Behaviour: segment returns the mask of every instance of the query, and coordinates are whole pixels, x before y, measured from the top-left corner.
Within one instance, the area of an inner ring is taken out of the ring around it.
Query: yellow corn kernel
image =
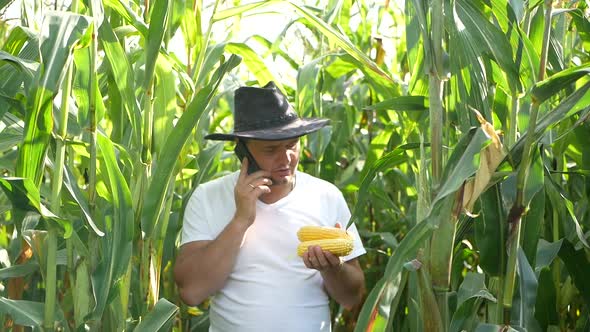
[[[348,239],[352,239],[346,230],[338,228],[333,227],[311,226],[303,226],[298,230],[297,234],[299,241],[306,241],[326,239],[336,239],[341,238]]]
[[[298,255],[301,256],[307,251],[309,246],[313,246],[317,245],[321,247],[324,251],[328,251],[337,256],[345,256],[351,253],[354,247],[352,239],[348,238],[338,238],[336,239],[328,239],[312,240],[301,242],[298,247],[297,250]]]

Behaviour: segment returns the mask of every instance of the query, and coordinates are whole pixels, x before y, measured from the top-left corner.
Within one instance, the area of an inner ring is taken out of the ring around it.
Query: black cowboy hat
[[[237,138],[264,140],[281,140],[293,138],[305,135],[318,130],[329,123],[329,119],[311,118],[300,118],[288,102],[286,97],[272,81],[262,88],[252,87],[241,87],[236,90],[234,96],[234,133],[213,133],[205,136],[206,139],[217,140],[233,140]]]

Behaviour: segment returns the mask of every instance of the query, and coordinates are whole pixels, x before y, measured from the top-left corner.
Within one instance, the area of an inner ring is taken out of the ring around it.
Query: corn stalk
[[[142,187],[146,187],[151,176],[153,143],[152,139],[153,135],[153,124],[154,120],[153,105],[153,92],[155,85],[155,70],[160,52],[160,46],[163,40],[166,29],[170,6],[168,0],[155,3],[149,18],[150,24],[146,42],[147,46],[146,53],[145,75],[142,87],[144,92],[143,101],[144,108],[143,115],[143,134],[141,160],[141,178],[139,184]],[[150,310],[155,304],[159,296],[159,279],[161,262],[161,256],[158,257],[153,237],[142,238],[141,255],[141,294],[145,294],[146,304],[145,311]],[[141,211],[143,204],[143,196],[146,191],[141,191],[140,203],[138,205],[138,211]],[[146,10],[144,14],[147,22],[148,10],[146,1]]]
[[[428,62],[430,114],[431,152],[431,168],[433,193],[437,193],[440,184],[443,166],[442,156],[443,140],[442,130],[444,122],[443,95],[444,75],[443,61],[444,13],[442,0],[433,0],[431,4],[430,19],[431,24],[430,29],[429,43],[425,45],[425,49],[430,48],[430,58]],[[427,312],[438,311],[440,319],[429,326],[434,331],[445,331],[449,325],[451,317],[449,306],[449,295],[452,254],[454,246],[455,231],[457,219],[457,215],[442,217],[438,231],[434,232],[429,243],[430,253],[428,258],[430,266],[430,275],[432,279],[432,288],[434,292],[438,308],[424,308]]]
[[[67,66],[66,75],[62,84],[62,88],[59,129],[56,139],[56,151],[53,169],[51,201],[51,209],[55,214],[59,215],[61,206],[61,191],[63,180],[63,172],[65,161],[65,152],[66,148],[65,141],[67,133],[67,127],[71,89],[73,73],[73,60]],[[55,297],[57,284],[56,275],[57,266],[56,262],[57,246],[57,230],[54,225],[48,224],[47,247],[48,251],[47,262],[46,297],[44,323],[44,328],[50,331],[54,329],[54,325],[55,307],[56,303]],[[73,266],[73,255],[71,242],[67,240],[67,265],[69,271]],[[77,2],[73,2],[72,11],[76,12]]]
[[[509,226],[508,242],[508,258],[502,303],[504,310],[504,324],[510,325],[510,315],[515,285],[518,251],[520,247],[521,227],[521,222],[526,210],[524,199],[525,186],[527,181],[529,169],[534,149],[535,132],[537,124],[538,113],[540,105],[537,100],[533,100],[528,128],[523,150],[523,156],[518,171],[517,176],[516,199],[508,215],[507,221]],[[538,78],[538,82],[544,80],[551,29],[551,21],[553,0],[545,0],[545,19],[543,40]]]

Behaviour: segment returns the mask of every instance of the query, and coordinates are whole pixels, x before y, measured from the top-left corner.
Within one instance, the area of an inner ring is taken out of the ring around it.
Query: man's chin
[[[293,176],[289,175],[290,176],[283,176],[277,177],[275,176],[271,177],[272,182],[272,186],[278,186],[290,184],[293,180]]]

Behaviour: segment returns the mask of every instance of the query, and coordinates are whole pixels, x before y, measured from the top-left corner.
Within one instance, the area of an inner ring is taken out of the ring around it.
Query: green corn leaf
[[[75,280],[72,286],[72,298],[74,309],[74,319],[78,328],[84,324],[84,317],[90,312],[92,307],[94,304],[94,297],[91,286],[89,266],[85,258],[82,258],[76,263]]]
[[[528,260],[532,266],[536,265],[537,246],[541,235],[541,228],[545,219],[545,198],[546,194],[544,190],[539,190],[530,200],[528,211],[522,218],[522,226],[521,230],[522,246]],[[537,175],[530,172],[527,181],[527,186],[530,179]],[[541,171],[542,175],[542,167],[539,167]]]
[[[199,91],[176,124],[175,129],[166,140],[166,148],[160,157],[160,161],[153,174],[153,178],[146,195],[146,199],[142,215],[142,229],[147,236],[151,236],[152,232],[155,227],[161,211],[167,191],[170,177],[174,175],[174,168],[179,154],[201,115],[205,110],[222,79],[224,75],[240,63],[240,58],[233,54],[229,59],[218,68],[209,84],[205,86]]]
[[[8,36],[2,49],[9,54],[18,58],[20,63],[25,64],[33,64],[35,76],[30,79],[14,66],[16,65],[9,65],[7,61],[0,61],[0,88],[1,94],[9,98],[13,98],[19,94],[28,94],[34,84],[37,84],[39,72],[39,38],[37,33],[25,27],[15,27]],[[0,99],[0,114],[6,110],[11,103]],[[26,114],[23,110],[20,114]]]
[[[156,303],[154,307],[142,320],[135,328],[135,331],[141,332],[146,331],[151,331],[155,332],[163,330],[166,325],[174,318],[177,313],[179,309],[178,307],[167,300],[163,298]]]
[[[514,325],[523,326],[528,331],[540,331],[540,327],[534,316],[534,311],[530,309],[535,307],[538,288],[538,282],[534,272],[522,248],[519,248],[518,255],[518,275],[519,281],[518,285],[519,289],[519,297],[517,301],[517,305],[513,305],[512,309],[513,311],[511,315],[519,323]]]
[[[247,67],[250,72],[255,76],[261,86],[271,81],[274,81],[279,89],[285,91],[281,84],[270,71],[264,62],[260,55],[247,45],[243,43],[228,43],[224,46],[226,51],[237,55],[242,57],[243,64]]]
[[[61,227],[64,232],[64,237],[68,239],[71,234],[73,229],[70,221],[59,217],[54,214],[41,203],[41,199],[40,192],[34,184],[31,179],[25,178],[15,178],[9,177],[7,178],[0,178],[0,186],[11,202],[14,209],[17,209],[27,211],[32,211],[38,213],[46,219],[54,221]]]
[[[550,324],[557,325],[559,324],[559,318],[556,307],[548,304],[557,303],[557,298],[556,294],[555,283],[553,280],[551,269],[543,269],[538,275],[538,288],[537,301],[535,305],[535,317],[543,331],[548,331],[548,327]],[[561,245],[561,239],[560,241],[560,247]]]
[[[32,327],[36,329],[41,327],[43,323],[43,319],[44,303],[24,300],[12,300],[4,297],[0,297],[0,313],[10,315],[16,325]],[[61,322],[66,331],[70,331],[69,330],[64,322],[64,314],[60,308],[56,308],[56,319]]]
[[[0,269],[0,280],[10,279],[11,278],[24,277],[34,272],[39,270],[39,264],[33,261],[29,261],[23,264],[15,265],[6,268]]]
[[[214,14],[213,19],[215,21],[220,21],[231,17],[240,15],[254,9],[262,7],[268,4],[268,3],[273,1],[259,1],[261,2],[256,2],[248,4],[237,6],[232,7],[228,9],[218,11]]]
[[[198,76],[198,79],[195,86],[201,86],[206,85],[206,80],[215,69],[218,62],[220,58],[224,57],[225,47],[226,43],[221,43],[215,45],[208,48],[201,71]]]
[[[148,27],[145,23],[135,12],[135,11],[126,4],[128,2],[117,0],[104,0],[103,4],[116,12],[123,17],[125,21],[129,23],[134,27],[135,27],[140,34],[145,37],[148,35]]]
[[[319,88],[318,84],[321,78],[322,64],[325,61],[323,57],[310,61],[298,69],[297,80],[297,88],[296,109],[301,117],[314,117],[322,116],[321,109],[316,101],[320,96],[318,89]]]
[[[427,97],[423,96],[401,96],[390,99],[365,107],[366,110],[371,110],[380,111],[384,110],[407,111],[424,111],[429,109]]]
[[[2,50],[12,55],[16,55],[23,50],[23,47],[28,43],[30,43],[38,49],[38,36],[37,32],[30,28],[22,26],[15,26],[10,32],[4,41],[4,45],[2,46]]]
[[[0,312],[4,314],[10,314],[15,324],[20,325],[34,327],[40,327],[43,322],[44,303],[38,302],[18,300],[11,300],[0,296]]]
[[[590,106],[590,81],[576,90],[570,95],[561,101],[558,106],[546,113],[539,120],[534,134],[536,139],[542,137],[546,130],[558,124],[572,116],[580,112],[588,113],[588,106]],[[523,134],[512,148],[510,153],[515,164],[519,164],[522,157],[522,151],[526,137],[531,133],[527,132]]]
[[[169,0],[162,0],[154,2],[154,6],[151,11],[150,23],[147,38],[147,43],[145,51],[146,62],[145,63],[145,76],[143,86],[144,90],[147,91],[151,85],[154,76],[154,72],[157,60],[165,33],[165,28],[167,24],[169,4]]]
[[[472,272],[468,272],[459,288],[457,303],[457,309],[453,315],[449,330],[451,332],[460,332],[464,330],[470,331],[476,322],[477,311],[484,300],[495,302],[497,301],[491,293],[490,293],[485,285],[485,276],[482,274],[477,274]]]
[[[590,50],[590,20],[588,20],[588,17],[584,12],[580,6],[579,8],[568,12],[572,19],[572,21],[576,28],[579,33],[579,37],[582,41],[583,48],[587,51]]]
[[[283,5],[288,8],[294,9],[299,15],[307,20],[311,26],[328,38],[329,41],[339,46],[355,60],[360,64],[359,68],[373,81],[376,88],[387,87],[382,90],[388,97],[394,89],[394,83],[390,76],[384,71],[363,52],[347,38],[337,31],[324,21],[303,7],[295,4],[289,1],[272,0],[270,1],[262,1],[218,12],[214,16],[214,20],[220,20],[237,15],[239,15],[256,8],[260,8],[272,5]]]
[[[0,65],[2,61],[3,61],[8,63],[12,65],[16,68],[22,73],[24,73],[26,78],[30,80],[34,78],[35,73],[39,67],[38,63],[23,59],[2,51],[0,51]]]
[[[555,242],[549,242],[542,238],[540,238],[539,243],[537,247],[535,270],[536,277],[540,279],[540,274],[542,270],[547,268],[551,265],[554,260],[558,255],[562,245],[564,239],[561,239]]]
[[[513,51],[505,35],[498,27],[494,25],[486,18],[480,12],[470,0],[460,0],[455,3],[455,7],[456,15],[455,20],[461,23],[456,23],[458,32],[465,35],[465,39],[469,41],[469,45],[474,48],[478,54],[490,54],[498,64],[509,77],[510,90],[514,93],[519,93],[522,89],[518,74],[518,70],[513,60]]]
[[[365,203],[369,196],[368,193],[369,188],[376,175],[380,172],[393,167],[402,163],[408,158],[405,154],[406,147],[414,147],[412,146],[402,146],[384,155],[367,168],[368,170],[364,176],[358,191],[358,200],[353,210],[351,219],[346,226],[347,228],[353,223],[359,220],[365,208]]]
[[[22,146],[17,160],[16,175],[32,179],[34,184],[39,186],[42,178],[44,161],[53,125],[52,116],[52,100],[59,90],[64,73],[63,69],[70,63],[72,50],[75,45],[85,34],[89,25],[88,17],[70,13],[51,13],[46,15],[43,24],[41,43],[42,72],[39,76],[40,80],[29,96],[30,100],[25,124],[25,133]]]
[[[590,263],[584,250],[580,249],[579,250],[575,249],[571,242],[567,240],[564,240],[558,255],[563,260],[568,271],[586,304],[586,305],[590,305],[590,283],[587,282],[590,280]]]
[[[572,221],[575,229],[575,233],[578,239],[586,248],[590,248],[590,246],[587,241],[587,236],[584,232],[582,228],[574,210],[574,204],[567,196],[564,192],[562,187],[550,176],[544,177],[549,180],[549,184],[544,187],[555,209],[557,209],[560,213],[560,215],[567,219]],[[548,170],[545,170],[546,174],[549,174]],[[573,240],[570,236],[569,241]]]
[[[154,116],[153,131],[153,142],[155,151],[161,153],[165,146],[165,140],[174,129],[173,121],[176,116],[177,107],[176,102],[176,87],[177,76],[173,69],[171,64],[163,57],[158,59],[155,71],[156,79],[156,88],[154,92],[153,107]]]
[[[480,197],[478,215],[474,222],[476,243],[479,250],[479,262],[482,269],[491,276],[500,276],[503,272],[506,260],[507,262],[506,252],[503,247],[497,244],[504,243],[504,238],[506,214],[503,207],[504,205],[499,185],[495,185],[482,193]]]
[[[440,222],[439,216],[446,214],[441,212],[451,209],[454,200],[450,195],[439,201],[434,207],[431,212],[424,221],[418,223],[407,233],[389,259],[384,271],[383,282],[378,283],[372,290],[364,304],[359,315],[355,331],[356,332],[366,331],[367,327],[370,323],[374,312],[378,307],[384,305],[388,307],[391,303],[382,300],[391,300],[391,296],[386,296],[386,288],[398,278],[406,262],[415,258],[418,248],[424,245],[424,241],[430,236]],[[386,318],[392,313],[386,312]]]
[[[288,54],[277,46],[276,44],[272,43],[267,39],[259,35],[255,35],[250,38],[255,41],[256,41],[268,49],[268,52],[279,56],[289,63],[292,69],[296,69],[299,67],[298,63]]]
[[[133,233],[133,224],[134,216],[131,195],[127,180],[121,171],[118,164],[113,143],[102,134],[97,134],[97,141],[100,152],[99,156],[104,167],[105,178],[111,197],[114,214],[108,217],[111,221],[105,230],[105,235],[101,240],[103,244],[103,259],[93,273],[92,278],[93,287],[96,293],[96,306],[91,315],[93,319],[100,319],[111,295],[118,290],[116,283],[126,272],[131,261]]]
[[[224,145],[222,142],[216,142],[202,150],[198,154],[196,162],[198,166],[198,172],[193,184],[197,185],[212,179],[216,174],[216,166],[219,161],[219,157],[223,151]]]
[[[96,225],[92,217],[88,206],[87,201],[80,190],[78,186],[73,179],[75,178],[70,169],[65,165],[63,174],[64,178],[64,185],[71,196],[76,203],[80,208],[86,220],[93,231],[99,236],[104,236],[104,232],[101,231]]]
[[[588,63],[583,65],[574,67],[561,71],[554,75],[538,83],[532,88],[531,93],[536,103],[542,103],[566,88],[571,87],[573,83],[584,77],[590,78],[590,63]]]
[[[129,122],[129,126],[133,131],[133,140],[135,144],[139,145],[141,134],[141,112],[134,91],[135,87],[133,70],[128,58],[109,22],[105,20],[99,30],[101,37],[99,40],[104,50],[112,75],[114,81],[122,100]]]
[[[433,204],[444,197],[457,191],[464,182],[476,172],[479,166],[479,153],[491,141],[485,134],[481,128],[477,128],[475,133],[464,150],[459,146],[455,148],[443,172],[442,183],[439,191],[433,202]]]

